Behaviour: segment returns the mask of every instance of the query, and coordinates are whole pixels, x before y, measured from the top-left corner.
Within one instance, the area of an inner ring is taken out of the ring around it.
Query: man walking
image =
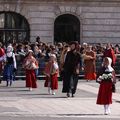
[[[71,42],[70,44],[70,48],[71,50],[67,53],[64,65],[64,74],[63,83],[63,87],[62,91],[63,93],[67,93],[67,97],[70,97],[70,92],[72,95],[73,98],[76,91],[78,80],[78,76],[81,63],[81,58],[80,54],[77,50],[77,47],[78,43],[76,42]]]

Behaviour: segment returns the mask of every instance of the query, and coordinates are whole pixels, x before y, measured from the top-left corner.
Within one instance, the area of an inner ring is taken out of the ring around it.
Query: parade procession
[[[93,119],[98,120],[116,120],[120,119],[120,45],[120,0],[47,0],[0,0],[0,120],[69,120],[89,120]]]

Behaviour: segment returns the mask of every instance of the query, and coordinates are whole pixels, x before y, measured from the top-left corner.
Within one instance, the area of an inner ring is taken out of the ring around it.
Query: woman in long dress
[[[60,62],[59,66],[60,66],[59,70],[60,74],[60,80],[62,80],[63,82],[64,85],[64,76],[65,76],[64,69],[64,65],[67,53],[69,53],[67,52],[71,50],[70,49],[68,45],[65,45],[63,48],[63,49],[60,56]]]
[[[32,88],[37,88],[36,78],[35,69],[38,69],[38,64],[37,60],[33,57],[33,51],[31,50],[29,50],[27,55],[24,61],[24,65],[23,66],[26,72],[26,87],[28,87],[31,92],[32,90]]]
[[[16,62],[15,54],[13,52],[13,48],[11,44],[7,47],[6,53],[4,58],[5,64],[3,74],[3,78],[6,82],[6,86],[10,86],[9,85],[11,86],[13,81],[15,78],[15,74],[14,73],[16,70],[17,69]]]
[[[109,42],[106,46],[106,48],[103,53],[103,58],[108,57],[110,57],[112,60],[112,65],[111,63],[112,67],[114,67],[116,62],[116,58],[115,53],[110,43]]]
[[[90,80],[96,80],[96,63],[95,62],[96,58],[96,54],[94,51],[93,52],[91,48],[93,47],[89,45],[87,48],[87,49],[84,56],[84,65],[85,79],[87,79],[87,81]]]

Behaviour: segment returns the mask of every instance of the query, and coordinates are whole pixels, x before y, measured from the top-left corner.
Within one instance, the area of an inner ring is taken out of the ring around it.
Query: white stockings
[[[108,104],[106,105],[104,105],[104,111],[105,109],[104,114],[107,115],[111,113],[110,109],[110,105]]]

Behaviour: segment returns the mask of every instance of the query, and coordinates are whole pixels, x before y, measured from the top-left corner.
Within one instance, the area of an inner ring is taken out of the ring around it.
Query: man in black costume
[[[63,87],[62,91],[63,93],[67,93],[67,97],[70,97],[70,92],[72,95],[73,98],[76,91],[78,81],[78,77],[81,64],[81,56],[79,51],[77,51],[77,49],[78,43],[74,41],[70,43],[70,46],[71,50],[67,53],[64,65],[64,72],[63,83]]]

